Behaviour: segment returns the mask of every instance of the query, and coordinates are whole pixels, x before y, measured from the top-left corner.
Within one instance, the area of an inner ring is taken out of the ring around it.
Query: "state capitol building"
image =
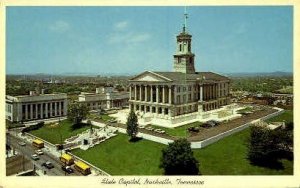
[[[229,78],[212,72],[195,72],[195,54],[192,53],[192,36],[187,32],[186,23],[187,14],[185,14],[185,23],[183,27],[182,32],[177,35],[177,46],[175,56],[174,54],[173,68],[173,72],[162,72],[146,71],[134,77],[129,80],[130,83],[129,88],[130,92],[129,101],[129,107],[137,113],[140,122],[146,124],[150,123],[155,124],[165,124],[171,126],[181,124],[187,121],[199,121],[206,112],[217,109],[230,103],[229,91],[230,83]]]

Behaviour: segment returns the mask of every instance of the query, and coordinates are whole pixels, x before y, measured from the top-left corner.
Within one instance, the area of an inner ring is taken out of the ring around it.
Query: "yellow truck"
[[[64,153],[66,154],[63,154],[59,157],[61,162],[65,164],[66,165],[72,165],[74,162],[74,160],[71,155]]]
[[[82,173],[83,175],[87,175],[91,173],[90,166],[89,166],[86,164],[80,161],[75,161],[75,163],[74,168],[78,171]]]
[[[32,145],[40,149],[44,147],[44,142],[38,139],[34,139],[36,140],[33,140]]]

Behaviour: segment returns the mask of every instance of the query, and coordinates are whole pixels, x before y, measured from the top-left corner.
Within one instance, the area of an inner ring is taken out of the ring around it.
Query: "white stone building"
[[[12,96],[6,95],[6,103],[5,107],[6,113],[6,119],[12,122],[22,122],[36,120],[46,119],[67,116],[67,94],[62,93],[48,94],[38,94],[31,90],[29,95],[16,96]]]
[[[142,121],[146,123],[161,124],[167,124],[169,125],[181,123],[187,121],[197,121],[205,112],[219,108],[230,103],[230,94],[229,96],[230,81],[227,77],[211,72],[195,72],[194,59],[195,56],[192,52],[192,37],[186,30],[185,24],[182,31],[177,37],[177,47],[173,62],[174,72],[162,72],[146,71],[136,76],[129,80],[130,84],[129,89],[130,89],[129,104],[130,109],[136,111]]]
[[[128,92],[122,92],[114,91],[114,87],[102,87],[96,89],[96,93],[89,93],[83,92],[78,96],[78,100],[79,102],[87,104],[90,110],[94,110],[103,109],[105,110],[109,109],[120,108],[127,106],[128,106],[129,94]]]

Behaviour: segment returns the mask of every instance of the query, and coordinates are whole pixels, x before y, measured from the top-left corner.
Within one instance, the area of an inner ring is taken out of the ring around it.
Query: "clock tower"
[[[192,36],[186,31],[186,27],[187,13],[184,14],[185,19],[185,23],[184,23],[182,32],[176,37],[177,39],[177,48],[176,53],[174,56],[174,71],[176,72],[180,72],[184,73],[191,74],[195,73],[194,62],[194,56],[195,56],[191,51],[191,40]]]

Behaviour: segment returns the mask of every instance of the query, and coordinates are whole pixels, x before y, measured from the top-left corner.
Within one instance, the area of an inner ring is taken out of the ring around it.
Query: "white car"
[[[33,154],[32,156],[31,154],[31,158],[34,160],[39,160],[39,156],[37,154]]]
[[[26,146],[26,143],[24,142],[20,142],[22,141],[18,142],[18,144],[22,146]]]
[[[42,150],[38,149],[40,150],[36,150],[35,153],[39,155],[43,155],[44,154]]]

